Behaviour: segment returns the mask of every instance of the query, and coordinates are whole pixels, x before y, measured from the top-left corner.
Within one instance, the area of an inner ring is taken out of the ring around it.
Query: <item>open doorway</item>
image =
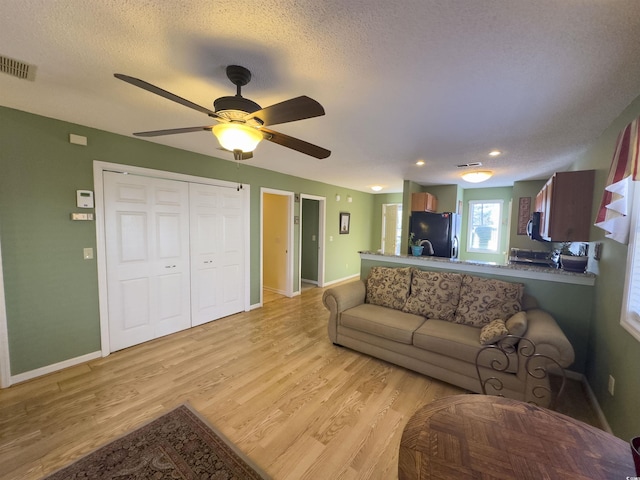
[[[398,203],[399,204],[382,204],[382,230],[381,249],[384,254],[389,255],[400,255],[401,236],[402,228],[402,204]]]
[[[325,205],[326,201],[325,197],[301,194],[300,199],[300,238],[299,279],[300,291],[307,288],[320,287],[324,286],[324,271]]]
[[[271,300],[282,296],[293,297],[293,193],[289,192],[262,188],[261,194],[261,304],[265,304],[265,300]]]

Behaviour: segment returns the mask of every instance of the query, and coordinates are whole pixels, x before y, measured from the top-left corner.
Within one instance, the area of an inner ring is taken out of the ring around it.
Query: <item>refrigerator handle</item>
[[[452,248],[452,258],[458,258],[459,241],[457,236],[455,236],[453,237]]]

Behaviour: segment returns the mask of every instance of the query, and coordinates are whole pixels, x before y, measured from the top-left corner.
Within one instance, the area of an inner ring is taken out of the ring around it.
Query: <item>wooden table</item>
[[[503,479],[587,479],[624,480],[627,476],[636,477],[629,444],[601,430],[556,412],[519,401],[494,396],[476,395],[457,395],[440,399],[421,408],[412,416],[403,432],[399,454],[398,480],[498,478]]]

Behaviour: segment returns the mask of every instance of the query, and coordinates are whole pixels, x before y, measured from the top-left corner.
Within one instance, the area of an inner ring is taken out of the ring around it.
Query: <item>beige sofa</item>
[[[568,367],[574,360],[574,349],[552,316],[538,308],[535,299],[525,294],[522,284],[449,272],[424,271],[412,268],[373,267],[365,283],[360,280],[330,288],[323,294],[323,303],[330,313],[328,327],[329,338],[336,345],[347,347],[475,392],[482,392],[475,363],[478,351],[483,348],[480,338],[490,343],[504,335],[489,338],[496,323],[508,327],[508,333],[528,339],[536,344],[536,352],[551,357],[563,367]],[[502,395],[547,406],[550,398],[538,398],[539,387],[549,388],[548,377],[536,378],[527,373],[522,349],[525,341],[520,340],[515,352],[508,356],[508,365],[503,372],[491,372],[502,384]],[[481,364],[489,364],[483,353]],[[489,371],[481,367],[483,378]]]

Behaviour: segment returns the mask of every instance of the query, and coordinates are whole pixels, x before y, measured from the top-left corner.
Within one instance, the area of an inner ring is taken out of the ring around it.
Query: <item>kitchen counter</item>
[[[575,273],[553,268],[522,264],[513,264],[503,265],[490,262],[468,261],[429,256],[422,256],[418,257],[407,255],[386,255],[381,253],[369,251],[359,251],[361,259],[402,265],[412,265],[452,271],[496,275],[525,279],[532,279],[569,284],[595,286],[596,275],[591,273]]]

